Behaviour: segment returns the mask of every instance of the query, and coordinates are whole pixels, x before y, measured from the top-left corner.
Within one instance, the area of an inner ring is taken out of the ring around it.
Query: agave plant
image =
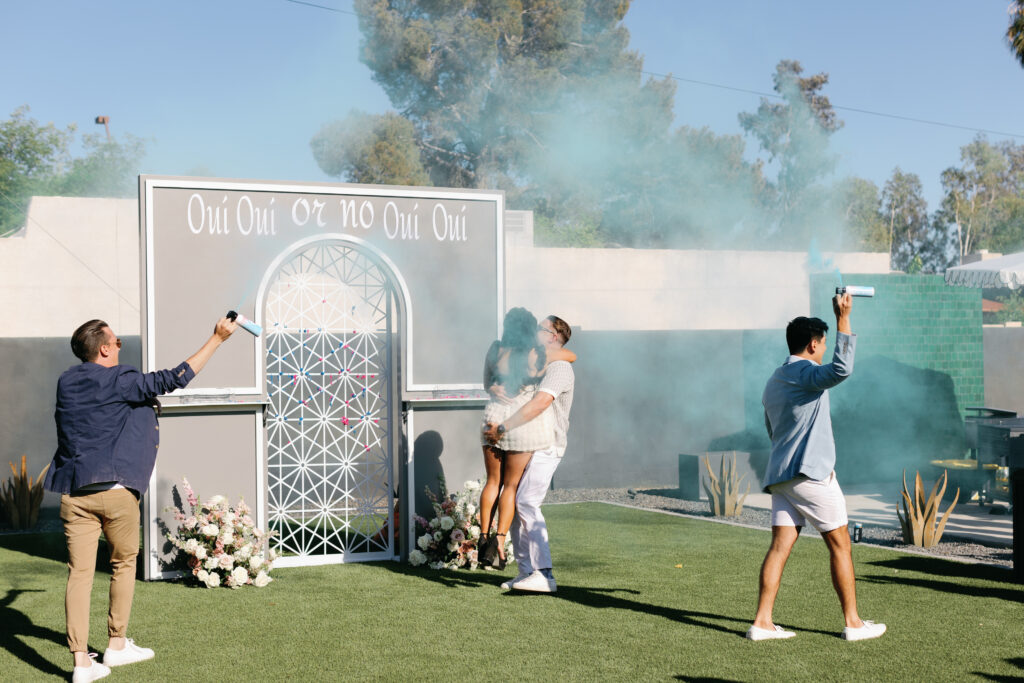
[[[906,474],[904,469],[902,497],[903,509],[901,514],[898,504],[897,512],[901,525],[904,543],[927,548],[932,547],[938,544],[950,515],[959,498],[959,487],[953,501],[940,519],[936,522],[939,508],[947,486],[948,476],[945,470],[935,483],[929,496],[925,499],[921,476],[916,472],[913,497],[909,492],[906,481]]]
[[[704,487],[707,494],[712,515],[717,516],[736,516],[740,514],[745,500],[750,490],[750,483],[740,498],[737,492],[745,476],[738,476],[736,465],[736,455],[733,451],[731,463],[723,456],[720,465],[718,477],[712,470],[709,458],[706,454],[703,460],[708,473],[708,480],[704,482]]]
[[[38,520],[39,509],[43,498],[43,481],[49,465],[45,466],[34,482],[27,472],[26,456],[22,455],[20,473],[16,468],[13,462],[10,463],[13,477],[4,482],[0,490],[0,507],[11,526],[16,529],[29,529],[35,526]]]

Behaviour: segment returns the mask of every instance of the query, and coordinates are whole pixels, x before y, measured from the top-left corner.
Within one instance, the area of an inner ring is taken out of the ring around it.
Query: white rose
[[[210,523],[202,527],[201,532],[204,536],[212,537],[216,537],[219,533],[219,527],[215,524]]]
[[[190,554],[195,555],[199,546],[198,541],[194,538],[189,538],[182,547],[184,551]]]
[[[206,548],[202,546],[198,546],[194,552],[194,556],[199,560],[204,560],[207,556],[207,552]]]
[[[432,569],[437,570],[444,568],[444,563],[440,561],[437,561],[432,563],[428,566]]]
[[[415,549],[410,552],[409,557],[409,563],[413,566],[419,566],[425,563],[427,558],[425,554],[417,549]]]
[[[443,537],[443,533],[440,531],[435,531],[433,535],[434,540],[439,542],[440,541],[441,541]]]
[[[222,523],[226,525],[231,525],[235,522],[236,518],[236,514],[232,511],[228,511],[223,515],[222,519]]]
[[[475,539],[479,537],[481,532],[479,525],[473,525],[469,527],[468,538]]]
[[[215,495],[207,501],[207,507],[212,508],[218,507],[226,502],[226,498],[221,495]]]
[[[248,543],[239,548],[238,550],[234,555],[236,562],[241,563],[248,559],[250,557],[252,549],[252,545]]]
[[[234,579],[235,583],[239,586],[246,584],[248,582],[249,576],[247,571],[245,567],[238,566],[240,567],[235,567],[231,574]]]
[[[197,572],[196,576],[199,581],[205,583],[210,573],[203,569],[202,569]]]
[[[219,557],[218,565],[222,569],[228,571],[232,570],[234,564],[233,557],[228,554],[224,554]]]
[[[210,588],[217,587],[220,585],[220,576],[215,572],[210,572],[207,577],[206,582],[206,586]]]
[[[477,480],[470,480],[465,482],[464,487],[469,492],[475,491],[481,488],[481,483]]]
[[[439,520],[436,518],[430,520],[429,525],[430,529],[437,529],[439,525]]]
[[[442,516],[440,519],[440,528],[445,531],[451,530],[454,526],[454,520],[449,516]]]
[[[425,534],[417,539],[417,544],[421,550],[426,551],[433,540],[433,535],[428,533],[429,534]]]
[[[222,534],[218,539],[222,545],[226,547],[232,544],[234,540],[233,532],[229,529]]]
[[[217,568],[219,563],[217,557],[213,556],[209,556],[206,560],[204,564],[204,568],[208,570],[212,570]]]
[[[264,587],[268,584],[273,580],[266,572],[260,571],[254,579],[253,583],[256,587],[260,588]]]
[[[262,554],[257,554],[251,556],[249,560],[249,565],[252,569],[256,569],[260,567],[264,562],[264,558]]]
[[[454,552],[458,549],[460,544],[456,542],[453,541],[448,543],[447,548],[448,552]]]

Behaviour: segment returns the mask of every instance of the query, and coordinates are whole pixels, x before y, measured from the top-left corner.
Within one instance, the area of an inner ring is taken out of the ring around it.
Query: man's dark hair
[[[826,322],[818,318],[810,318],[801,316],[790,321],[786,329],[786,339],[790,353],[795,355],[803,352],[811,341],[825,336],[829,328]]]
[[[549,315],[546,319],[551,323],[553,328],[561,339],[561,343],[563,346],[568,343],[572,333],[571,328],[563,319],[553,315]]]
[[[103,329],[109,326],[102,320],[95,319],[82,324],[73,334],[71,340],[71,348],[75,356],[84,362],[94,361],[99,354],[100,347],[107,342],[107,335]]]

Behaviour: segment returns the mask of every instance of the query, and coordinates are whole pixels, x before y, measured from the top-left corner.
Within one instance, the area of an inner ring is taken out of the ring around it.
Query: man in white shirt
[[[535,452],[520,481],[516,499],[516,514],[511,531],[514,550],[519,573],[516,578],[502,584],[502,588],[534,592],[553,593],[558,589],[553,575],[546,523],[540,508],[555,472],[566,449],[569,420],[574,390],[574,371],[568,361],[554,361],[548,365],[535,397],[500,425],[489,424],[485,433],[491,442],[497,442],[501,432],[513,429],[532,420],[545,410],[552,409],[555,417],[555,438],[553,447]],[[563,319],[551,315],[538,324],[538,342],[547,349],[560,349],[567,343],[571,335],[571,328]]]

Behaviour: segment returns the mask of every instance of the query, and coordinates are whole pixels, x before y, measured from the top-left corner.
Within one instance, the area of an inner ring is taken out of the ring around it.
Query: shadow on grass
[[[975,675],[987,680],[995,681],[1003,683],[1010,683],[1024,681],[1024,675],[1011,675],[1013,676],[994,674],[989,674],[981,672],[971,672]],[[1024,658],[1009,658],[1004,661],[1024,671]]]
[[[743,638],[752,617],[748,615],[738,618],[725,615],[650,604],[631,599],[622,595],[642,595],[639,591],[628,588],[609,588],[587,587],[559,584],[557,593],[549,594],[509,591],[501,593],[501,599],[558,599],[597,609],[620,609],[663,618],[680,623],[707,628]],[[416,577],[451,588],[489,585],[497,589],[508,577],[502,574],[493,574],[489,572],[460,570],[456,571],[423,569],[392,562],[373,563],[379,567],[395,573]],[[836,636],[836,633],[802,628],[801,631]],[[734,622],[740,625],[740,630],[720,624],[716,621]],[[782,624],[786,628],[795,628],[789,625]]]
[[[67,677],[68,671],[61,669],[43,657],[23,639],[34,638],[50,640],[63,647],[67,647],[67,639],[65,635],[46,627],[34,624],[29,617],[11,606],[20,594],[32,592],[46,592],[39,590],[9,589],[7,593],[0,601],[0,647],[7,651],[14,657],[34,667],[44,674]]]
[[[65,566],[68,561],[66,539],[63,533],[34,533],[32,534],[16,534],[0,536],[0,549],[23,553],[29,556],[58,562]],[[97,573],[106,574],[112,574],[112,570],[109,560],[110,550],[105,538],[101,537],[98,542],[97,555],[95,569]],[[144,580],[144,567],[142,561],[137,561],[136,580]]]
[[[942,592],[954,593],[974,597],[990,597],[1013,602],[1024,603],[1024,587],[1012,587],[1013,573],[1003,568],[976,564],[970,564],[919,557],[903,556],[902,557],[866,563],[872,566],[889,568],[902,571],[961,579],[981,580],[1004,584],[1011,584],[1011,587],[966,585],[957,582],[895,574],[873,575],[864,575],[857,578],[866,582],[915,586]]]
[[[65,563],[67,562],[67,551],[65,535],[61,532],[51,533],[33,533],[0,535],[0,548],[22,553],[30,556]]]

